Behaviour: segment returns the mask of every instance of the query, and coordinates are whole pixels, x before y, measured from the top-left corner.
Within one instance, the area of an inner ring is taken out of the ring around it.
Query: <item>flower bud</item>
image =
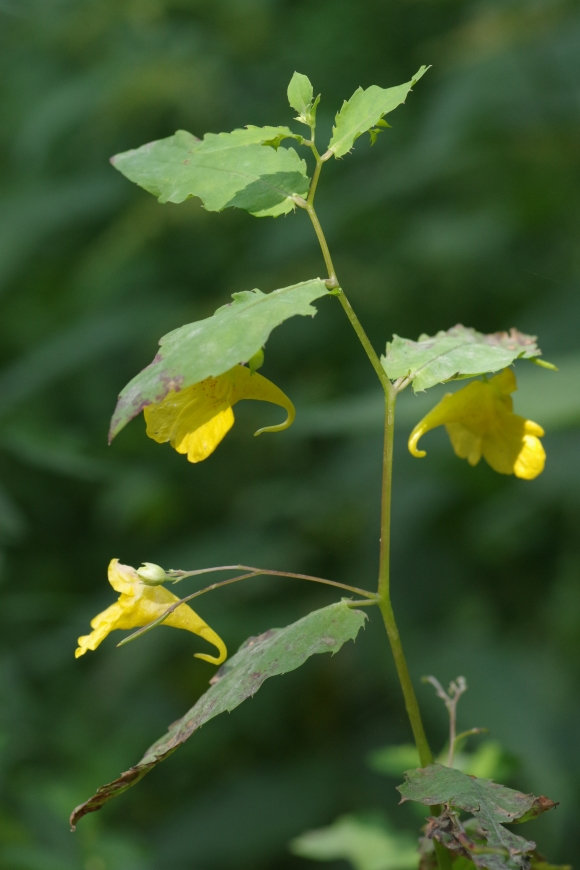
[[[137,569],[137,573],[142,582],[150,586],[156,586],[162,584],[170,579],[162,567],[154,563],[144,562],[141,567]]]

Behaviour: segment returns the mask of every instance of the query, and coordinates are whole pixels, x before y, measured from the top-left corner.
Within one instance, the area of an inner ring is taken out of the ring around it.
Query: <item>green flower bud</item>
[[[144,562],[141,567],[137,569],[137,573],[144,584],[151,586],[156,586],[162,584],[170,579],[162,567],[154,563]]]

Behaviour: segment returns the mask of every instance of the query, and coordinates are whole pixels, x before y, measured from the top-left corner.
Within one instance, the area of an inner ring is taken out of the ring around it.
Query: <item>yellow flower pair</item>
[[[475,380],[455,393],[446,395],[415,427],[409,439],[409,450],[416,457],[427,455],[417,447],[419,439],[428,431],[444,424],[456,455],[467,460],[473,467],[483,457],[496,472],[530,480],[542,472],[545,462],[545,452],[539,438],[545,434],[539,425],[513,413],[513,403],[510,394],[518,388],[513,369],[507,368],[489,380]],[[282,431],[294,421],[295,409],[289,398],[270,381],[242,365],[238,365],[221,375],[203,380],[178,392],[171,392],[159,403],[146,406],[144,410],[148,436],[160,443],[168,441],[180,453],[186,454],[189,461],[194,463],[204,460],[214,451],[234,423],[232,406],[243,398],[267,401],[284,407],[288,415],[285,423],[260,429],[256,434],[267,431]]]
[[[444,424],[456,454],[475,466],[483,456],[495,471],[531,480],[543,471],[546,454],[539,438],[545,433],[539,425],[513,413],[511,394],[518,388],[512,369],[505,370],[488,380],[476,380],[454,393],[447,394],[413,429],[408,444],[410,452],[419,458],[427,454],[418,448],[419,438],[432,429]],[[186,454],[191,462],[201,461],[211,454],[234,423],[232,407],[239,399],[248,398],[272,402],[286,408],[288,415],[286,422],[258,431],[278,431],[290,425],[294,418],[294,406],[281,390],[265,378],[239,364],[224,374],[198,383],[178,392],[172,392],[160,403],[146,407],[147,434],[159,442],[169,441],[178,452]],[[91,621],[92,632],[78,639],[77,658],[89,650],[95,650],[112,630],[142,627],[160,617],[179,599],[161,584],[167,576],[159,566],[146,564],[139,572],[113,558],[109,566],[108,579],[120,598]],[[197,652],[196,657],[217,665],[225,660],[228,652],[221,638],[186,604],[180,604],[162,624],[190,631],[217,647],[217,657]]]
[[[417,447],[419,439],[428,431],[441,425],[445,426],[456,456],[466,459],[472,467],[479,462],[482,456],[495,471],[502,474],[514,474],[517,478],[532,480],[543,471],[545,462],[545,451],[539,438],[544,435],[544,430],[537,424],[513,413],[513,404],[510,394],[518,388],[513,370],[507,368],[489,380],[476,380],[454,393],[447,394],[413,429],[408,444],[410,452],[416,457],[423,457],[427,454]]]

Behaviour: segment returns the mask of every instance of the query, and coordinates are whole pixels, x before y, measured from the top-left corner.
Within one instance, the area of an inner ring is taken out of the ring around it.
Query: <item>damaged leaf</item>
[[[219,308],[213,316],[181,327],[165,335],[159,342],[161,348],[152,362],[129,382],[120,394],[111,423],[109,441],[135,416],[148,404],[160,402],[169,392],[183,389],[208,377],[216,377],[240,363],[248,362],[263,348],[272,330],[284,321],[295,315],[314,316],[316,309],[310,304],[313,300],[329,294],[324,282],[319,278],[266,293],[256,289],[233,294],[233,302]]]
[[[390,379],[408,378],[412,381],[414,392],[421,391],[440,383],[459,378],[470,377],[503,369],[519,358],[532,359],[541,355],[535,337],[524,334],[513,328],[509,332],[500,332],[486,335],[459,324],[446,331],[440,331],[434,336],[421,335],[417,342],[394,335],[392,342],[387,343],[386,354],[380,360]]]
[[[206,134],[202,140],[183,130],[178,131],[172,136],[111,157],[111,164],[129,179],[157,197],[161,203],[179,203],[193,196],[199,197],[207,211],[220,211],[227,207],[239,207],[256,216],[277,216],[291,211],[295,206],[293,195],[306,196],[310,184],[305,161],[301,160],[293,148],[278,148],[282,139],[291,138],[302,142],[303,138],[286,127],[249,127],[228,133]]]
[[[512,851],[506,846],[497,847],[493,845],[475,819],[469,819],[464,826],[455,812],[445,811],[440,816],[429,818],[425,828],[426,842],[437,840],[456,857],[466,859],[475,867],[490,870],[529,870],[529,855],[535,848],[535,843],[513,835]],[[428,848],[424,845],[421,852],[426,852]]]
[[[97,811],[109,800],[119,795],[135,784],[159,763],[172,753],[205,723],[221,713],[233,710],[245,700],[253,696],[268,678],[286,673],[299,667],[312,655],[329,652],[336,653],[345,642],[355,639],[367,617],[362,611],[351,608],[347,601],[343,601],[312,612],[305,617],[282,629],[272,629],[257,637],[249,638],[240,648],[220,669],[212,680],[210,688],[183,717],[172,725],[167,734],[149,748],[139,763],[108,784],[101,786],[91,798],[76,808],[71,815],[70,821],[73,831],[80,818],[88,813]]]
[[[555,803],[547,798],[522,793],[488,780],[470,776],[458,770],[438,764],[435,764],[406,773],[406,783],[398,787],[403,801],[412,800],[426,805],[443,804],[472,814],[483,832],[487,845],[494,855],[498,854],[504,863],[484,863],[480,865],[495,870],[505,867],[524,867],[521,858],[535,849],[535,843],[528,841],[506,829],[504,825],[527,821],[554,807]],[[458,842],[462,842],[454,826],[456,821],[452,813],[433,820],[431,831],[428,836],[434,837],[449,847],[443,836],[448,834]]]

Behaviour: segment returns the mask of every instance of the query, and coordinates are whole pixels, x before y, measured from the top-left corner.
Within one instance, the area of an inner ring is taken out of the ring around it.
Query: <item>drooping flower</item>
[[[118,629],[130,629],[142,627],[165,613],[167,609],[179,599],[163,586],[158,585],[154,586],[144,583],[132,567],[119,563],[119,559],[112,559],[108,569],[108,579],[114,590],[120,593],[118,601],[96,616],[91,622],[92,631],[89,635],[79,637],[75,657],[81,656],[88,650],[95,650],[111,631]],[[221,638],[186,604],[181,604],[167,618],[162,624],[168,626],[187,630],[201,637],[218,648],[219,656],[213,656],[201,653],[193,654],[198,658],[216,665],[220,664],[227,658],[227,650]]]
[[[216,448],[234,423],[233,405],[242,399],[252,399],[270,402],[285,408],[288,416],[285,422],[258,430],[255,434],[280,431],[290,426],[295,418],[295,409],[289,398],[269,380],[245,366],[237,365],[228,371],[216,377],[211,377],[176,392],[172,391],[159,403],[147,405],[144,410],[148,436],[159,443],[169,442],[178,453],[187,454],[188,461],[195,463],[206,459]]]
[[[428,431],[441,425],[445,426],[456,455],[467,460],[474,467],[483,456],[490,466],[496,471],[503,474],[512,474],[523,479],[531,480],[542,472],[545,464],[545,451],[539,438],[544,435],[544,430],[537,424],[513,413],[513,402],[510,394],[518,388],[513,369],[506,368],[502,372],[488,380],[476,380],[454,393],[447,394],[414,428],[409,438],[408,447],[413,456],[422,457],[427,453],[417,448],[419,439]]]

